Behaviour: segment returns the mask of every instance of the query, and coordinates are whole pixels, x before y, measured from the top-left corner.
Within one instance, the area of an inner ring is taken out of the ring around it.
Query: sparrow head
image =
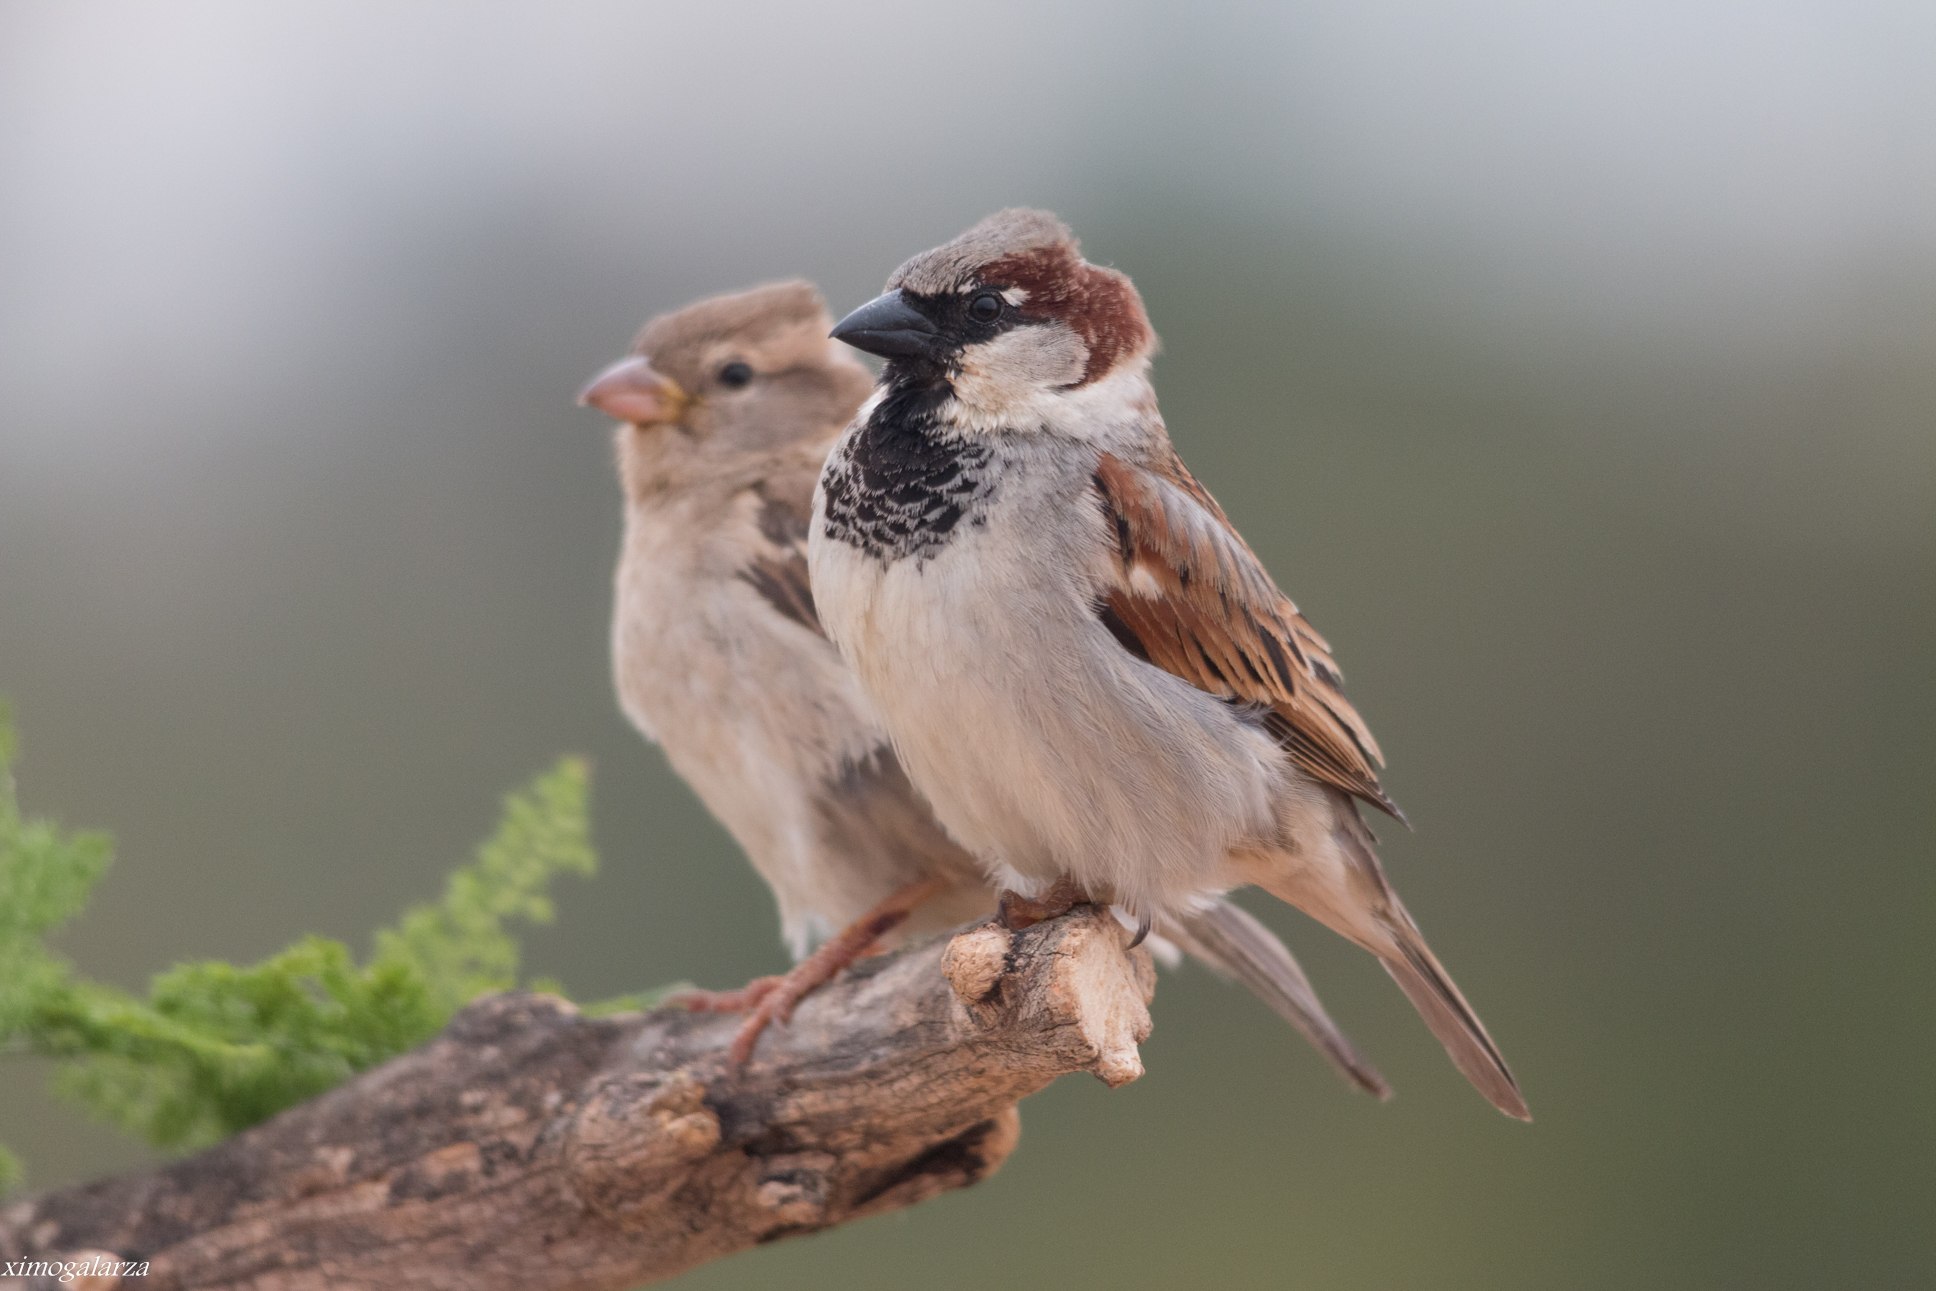
[[[846,317],[833,329],[832,337],[889,359],[884,379],[891,384],[946,386],[974,418],[1002,419],[1043,397],[1085,387],[1123,369],[1142,370],[1157,341],[1134,285],[1119,271],[1087,263],[1068,227],[1048,212],[1013,208],[988,217],[952,241],[909,260],[890,277],[886,293]]]
[[[619,442],[627,481],[642,486],[671,483],[687,471],[699,479],[727,457],[775,451],[796,443],[837,433],[866,397],[873,381],[867,369],[827,339],[830,316],[818,291],[808,282],[790,281],[704,299],[652,320],[639,332],[630,355],[602,371],[580,394],[577,401],[620,421]]]

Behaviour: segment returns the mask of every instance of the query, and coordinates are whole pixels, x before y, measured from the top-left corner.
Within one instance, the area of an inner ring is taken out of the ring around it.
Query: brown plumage
[[[817,611],[876,704],[909,776],[948,828],[1015,897],[1017,910],[1078,891],[1156,921],[1253,883],[1374,953],[1460,1069],[1501,1112],[1524,1118],[1527,1106],[1497,1047],[1425,942],[1385,876],[1357,803],[1399,815],[1380,782],[1381,750],[1344,691],[1329,645],[1305,620],[1171,446],[1147,372],[1156,337],[1127,276],[1084,261],[1069,229],[1046,211],[1005,210],[899,267],[883,295],[846,317],[833,334],[887,359],[879,395],[834,448],[822,477],[809,553]]]
[[[1167,446],[1137,470],[1110,453],[1100,454],[1095,475],[1097,496],[1121,553],[1121,577],[1107,595],[1105,611],[1119,624],[1118,639],[1141,658],[1213,695],[1266,710],[1264,724],[1295,764],[1312,778],[1403,819],[1377,779],[1383,756],[1369,729],[1341,691],[1342,678],[1325,641],[1274,583],[1218,504]],[[1308,895],[1305,876],[1267,871],[1259,883],[1374,951],[1466,1077],[1504,1111],[1523,1118],[1527,1108],[1503,1056],[1392,890],[1373,847],[1371,834],[1348,807],[1339,813],[1337,830],[1364,889],[1362,901],[1384,935],[1365,936],[1358,917],[1325,917],[1331,903]]]
[[[1195,479],[1172,450],[1136,469],[1108,452],[1100,455],[1095,478],[1099,501],[1119,542],[1123,576],[1107,597],[1108,609],[1130,634],[1145,659],[1211,693],[1270,710],[1267,726],[1304,771],[1395,816],[1400,814],[1378,782],[1383,757],[1369,729],[1342,693],[1342,678],[1323,639],[1277,587],[1211,495]]]
[[[993,891],[973,857],[950,839],[897,760],[863,691],[821,629],[805,558],[813,488],[828,448],[871,389],[868,373],[826,338],[832,321],[813,287],[796,281],[705,300],[656,319],[641,331],[632,353],[589,385],[583,401],[614,415],[627,527],[616,581],[612,661],[623,708],[733,835],[775,894],[787,943],[800,964],[783,979],[762,979],[746,990],[696,997],[693,1003],[752,1010],[738,1052],[749,1053],[761,1027],[872,944],[964,923],[993,909]],[[1248,988],[1305,1035],[1352,1083],[1382,1098],[1389,1088],[1326,1013],[1294,958],[1264,926],[1227,901],[1213,901],[1166,922],[1159,931],[1182,950]]]

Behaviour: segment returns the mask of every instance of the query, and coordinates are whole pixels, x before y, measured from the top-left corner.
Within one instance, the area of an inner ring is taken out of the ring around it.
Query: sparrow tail
[[[1398,984],[1461,1073],[1504,1114],[1530,1122],[1531,1115],[1516,1080],[1489,1034],[1394,895],[1388,912],[1380,920],[1388,930],[1393,951],[1378,954],[1385,969]]]
[[[1391,1097],[1391,1087],[1329,1016],[1297,960],[1271,930],[1235,904],[1221,898],[1202,910],[1178,917],[1175,928],[1164,929],[1168,937],[1205,966],[1245,987],[1298,1031],[1350,1082],[1382,1101]]]
[[[1532,1119],[1517,1082],[1481,1021],[1432,951],[1386,878],[1367,829],[1349,804],[1343,804],[1330,837],[1337,850],[1314,850],[1302,862],[1271,869],[1255,877],[1260,886],[1376,955],[1464,1076],[1501,1112],[1521,1120]]]

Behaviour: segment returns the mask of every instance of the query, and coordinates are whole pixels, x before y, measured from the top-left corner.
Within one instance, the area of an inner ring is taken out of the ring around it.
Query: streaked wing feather
[[[1122,569],[1102,608],[1119,640],[1143,658],[1211,694],[1266,710],[1264,724],[1300,769],[1395,816],[1401,815],[1377,781],[1383,756],[1369,730],[1341,691],[1341,676],[1327,644],[1274,583],[1214,499],[1171,452],[1153,463],[1135,465],[1106,452],[1099,457],[1095,478],[1099,500],[1118,540]]]
[[[762,541],[758,553],[738,574],[766,599],[777,612],[824,636],[812,595],[806,550],[811,513],[811,497],[818,469],[811,460],[799,469],[788,471],[776,470],[754,488],[756,517]]]

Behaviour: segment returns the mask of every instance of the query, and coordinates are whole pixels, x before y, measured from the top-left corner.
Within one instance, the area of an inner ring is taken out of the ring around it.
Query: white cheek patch
[[[1000,418],[1003,414],[1024,412],[1035,402],[1081,380],[1088,359],[1087,348],[1075,332],[1061,324],[1016,327],[988,341],[964,348],[952,384],[956,401],[979,418]]]

